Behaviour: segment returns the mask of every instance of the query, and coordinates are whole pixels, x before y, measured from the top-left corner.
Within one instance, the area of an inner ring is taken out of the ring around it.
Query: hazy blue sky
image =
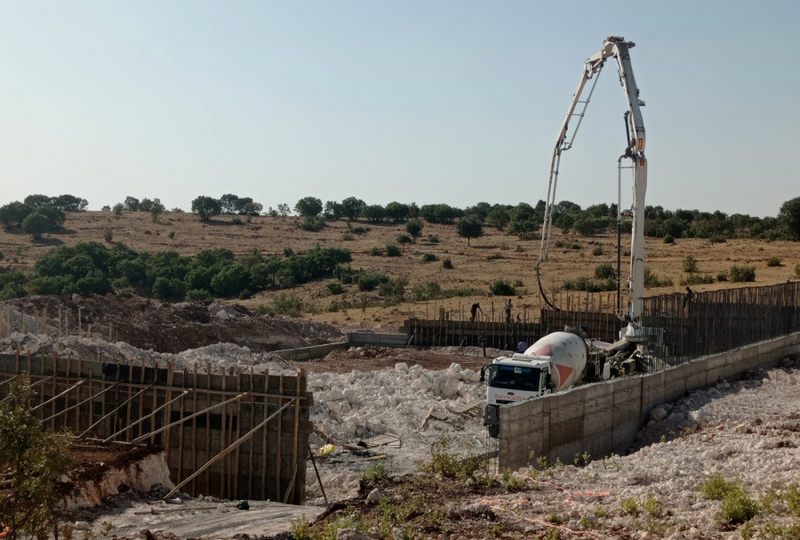
[[[338,200],[354,194],[369,202],[443,202],[463,206],[480,201],[514,203],[545,198],[551,147],[586,58],[598,50],[606,35],[621,35],[637,43],[631,54],[645,107],[649,164],[648,204],[775,215],[781,202],[799,195],[797,135],[800,124],[800,3],[789,1],[526,2],[418,1],[258,1],[77,1],[0,1],[0,132],[1,202],[34,193],[82,195],[95,208],[122,200],[127,195],[158,197],[169,207],[187,207],[195,195],[233,192],[272,206],[308,195]],[[613,63],[605,69],[578,143],[564,158],[559,196],[583,205],[616,199],[616,158],[624,148],[623,99]]]

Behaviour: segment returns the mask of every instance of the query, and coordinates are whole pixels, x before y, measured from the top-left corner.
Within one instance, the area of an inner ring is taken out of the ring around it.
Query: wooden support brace
[[[149,385],[140,390],[135,394],[131,396],[120,405],[116,408],[102,417],[93,424],[78,436],[79,439],[82,438],[94,429],[98,425],[106,419],[114,414],[126,406],[137,397],[153,386]]]
[[[230,399],[208,407],[191,415],[150,432],[142,435],[133,440],[134,443],[139,442],[149,437],[171,428],[195,417],[232,402],[243,398],[249,394],[246,392],[238,395]]]
[[[118,436],[121,435],[148,418],[156,414],[175,401],[182,398],[187,394],[191,392],[191,390],[184,390],[181,394],[170,400],[165,403],[150,413],[146,415],[141,417],[137,420],[126,427],[103,440],[104,443],[108,443],[114,439]]]
[[[208,461],[200,468],[173,488],[164,498],[168,498],[176,492],[182,487],[209,467],[216,461],[226,456],[252,437],[258,431],[264,427],[271,420],[282,412],[286,408],[294,403],[294,401],[289,401],[278,409],[246,434],[241,437]],[[239,395],[241,396],[247,395],[246,393]]]
[[[67,394],[73,390],[77,388],[86,381],[80,378],[77,383],[73,385],[59,394],[47,400],[32,408],[31,411],[35,411],[44,406]]]
[[[86,403],[101,395],[115,387],[119,383],[115,383],[114,385],[110,386],[103,390],[87,398],[80,402],[58,412],[42,420],[42,422],[47,422]]]

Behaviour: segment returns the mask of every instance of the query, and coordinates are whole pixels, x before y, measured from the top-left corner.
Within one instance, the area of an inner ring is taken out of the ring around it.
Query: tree
[[[157,197],[152,203],[149,210],[151,216],[152,222],[158,222],[161,215],[164,212],[165,208]]]
[[[323,205],[320,199],[309,196],[301,199],[297,202],[294,208],[296,213],[304,217],[316,217],[323,211]]]
[[[288,216],[290,212],[290,208],[288,204],[284,203],[280,203],[277,207],[277,211],[280,216],[284,217]]]
[[[373,205],[369,205],[364,208],[362,212],[362,216],[368,221],[372,223],[378,223],[383,221],[386,216],[386,212],[383,206],[377,204]]]
[[[124,203],[125,209],[129,211],[139,211],[140,202],[137,198],[130,196],[126,196]]]
[[[51,205],[51,197],[45,195],[39,194],[33,194],[26,197],[23,202],[28,206],[35,209],[44,206]]]
[[[334,201],[326,201],[323,214],[326,219],[337,220],[344,216],[344,207],[341,203]]]
[[[51,230],[53,223],[50,217],[46,214],[38,210],[34,210],[22,221],[22,231],[32,235],[33,239],[37,240],[41,238],[42,234]]]
[[[74,212],[85,211],[88,205],[88,201],[82,198],[67,194],[52,198],[51,203],[54,206],[65,212]]]
[[[233,194],[224,194],[219,200],[223,214],[233,214],[238,212],[239,206],[239,202],[240,198]]]
[[[796,197],[783,203],[778,214],[778,220],[785,236],[792,240],[800,240],[800,197]]]
[[[63,495],[56,488],[59,479],[69,471],[71,463],[70,442],[66,435],[46,431],[28,405],[32,392],[29,381],[23,380],[11,381],[9,397],[0,403],[0,470],[4,471],[5,491],[0,500],[0,522],[9,528],[8,537],[12,539],[22,537],[47,538],[57,524],[57,511]]]
[[[219,215],[222,211],[221,203],[215,198],[208,196],[199,196],[192,201],[191,207],[192,213],[197,213],[202,221],[209,222],[211,217]]]
[[[409,206],[405,204],[394,201],[386,205],[385,212],[387,218],[395,222],[402,222],[408,219],[409,210]]]
[[[483,235],[483,226],[480,220],[473,216],[467,216],[458,221],[457,230],[459,236],[467,238],[468,246],[470,245],[470,238],[477,238]]]
[[[421,235],[423,228],[423,224],[417,219],[410,219],[406,225],[406,230],[408,234],[412,237],[414,243],[416,243],[416,239]]]
[[[345,217],[350,221],[357,219],[367,205],[364,201],[355,197],[348,197],[342,201],[343,215]]]
[[[122,214],[124,210],[124,206],[122,203],[118,203],[114,205],[113,209],[113,213],[118,216],[122,215]]]
[[[507,226],[510,220],[509,210],[505,206],[497,204],[493,206],[486,216],[486,223],[500,230],[501,230]]]
[[[20,227],[25,217],[32,212],[33,207],[18,201],[15,201],[0,207],[0,221],[6,229]]]

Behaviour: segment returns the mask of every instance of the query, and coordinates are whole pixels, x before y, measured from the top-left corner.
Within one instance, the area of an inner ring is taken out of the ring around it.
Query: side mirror
[[[486,382],[485,377],[485,372],[488,367],[488,366],[485,365],[481,367],[480,372],[480,381],[481,383],[485,383]]]

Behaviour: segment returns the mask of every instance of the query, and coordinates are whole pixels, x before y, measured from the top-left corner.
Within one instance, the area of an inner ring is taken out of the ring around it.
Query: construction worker
[[[470,317],[470,321],[473,322],[476,320],[478,310],[479,311],[483,312],[480,306],[477,302],[471,305],[470,312],[471,316]]]

